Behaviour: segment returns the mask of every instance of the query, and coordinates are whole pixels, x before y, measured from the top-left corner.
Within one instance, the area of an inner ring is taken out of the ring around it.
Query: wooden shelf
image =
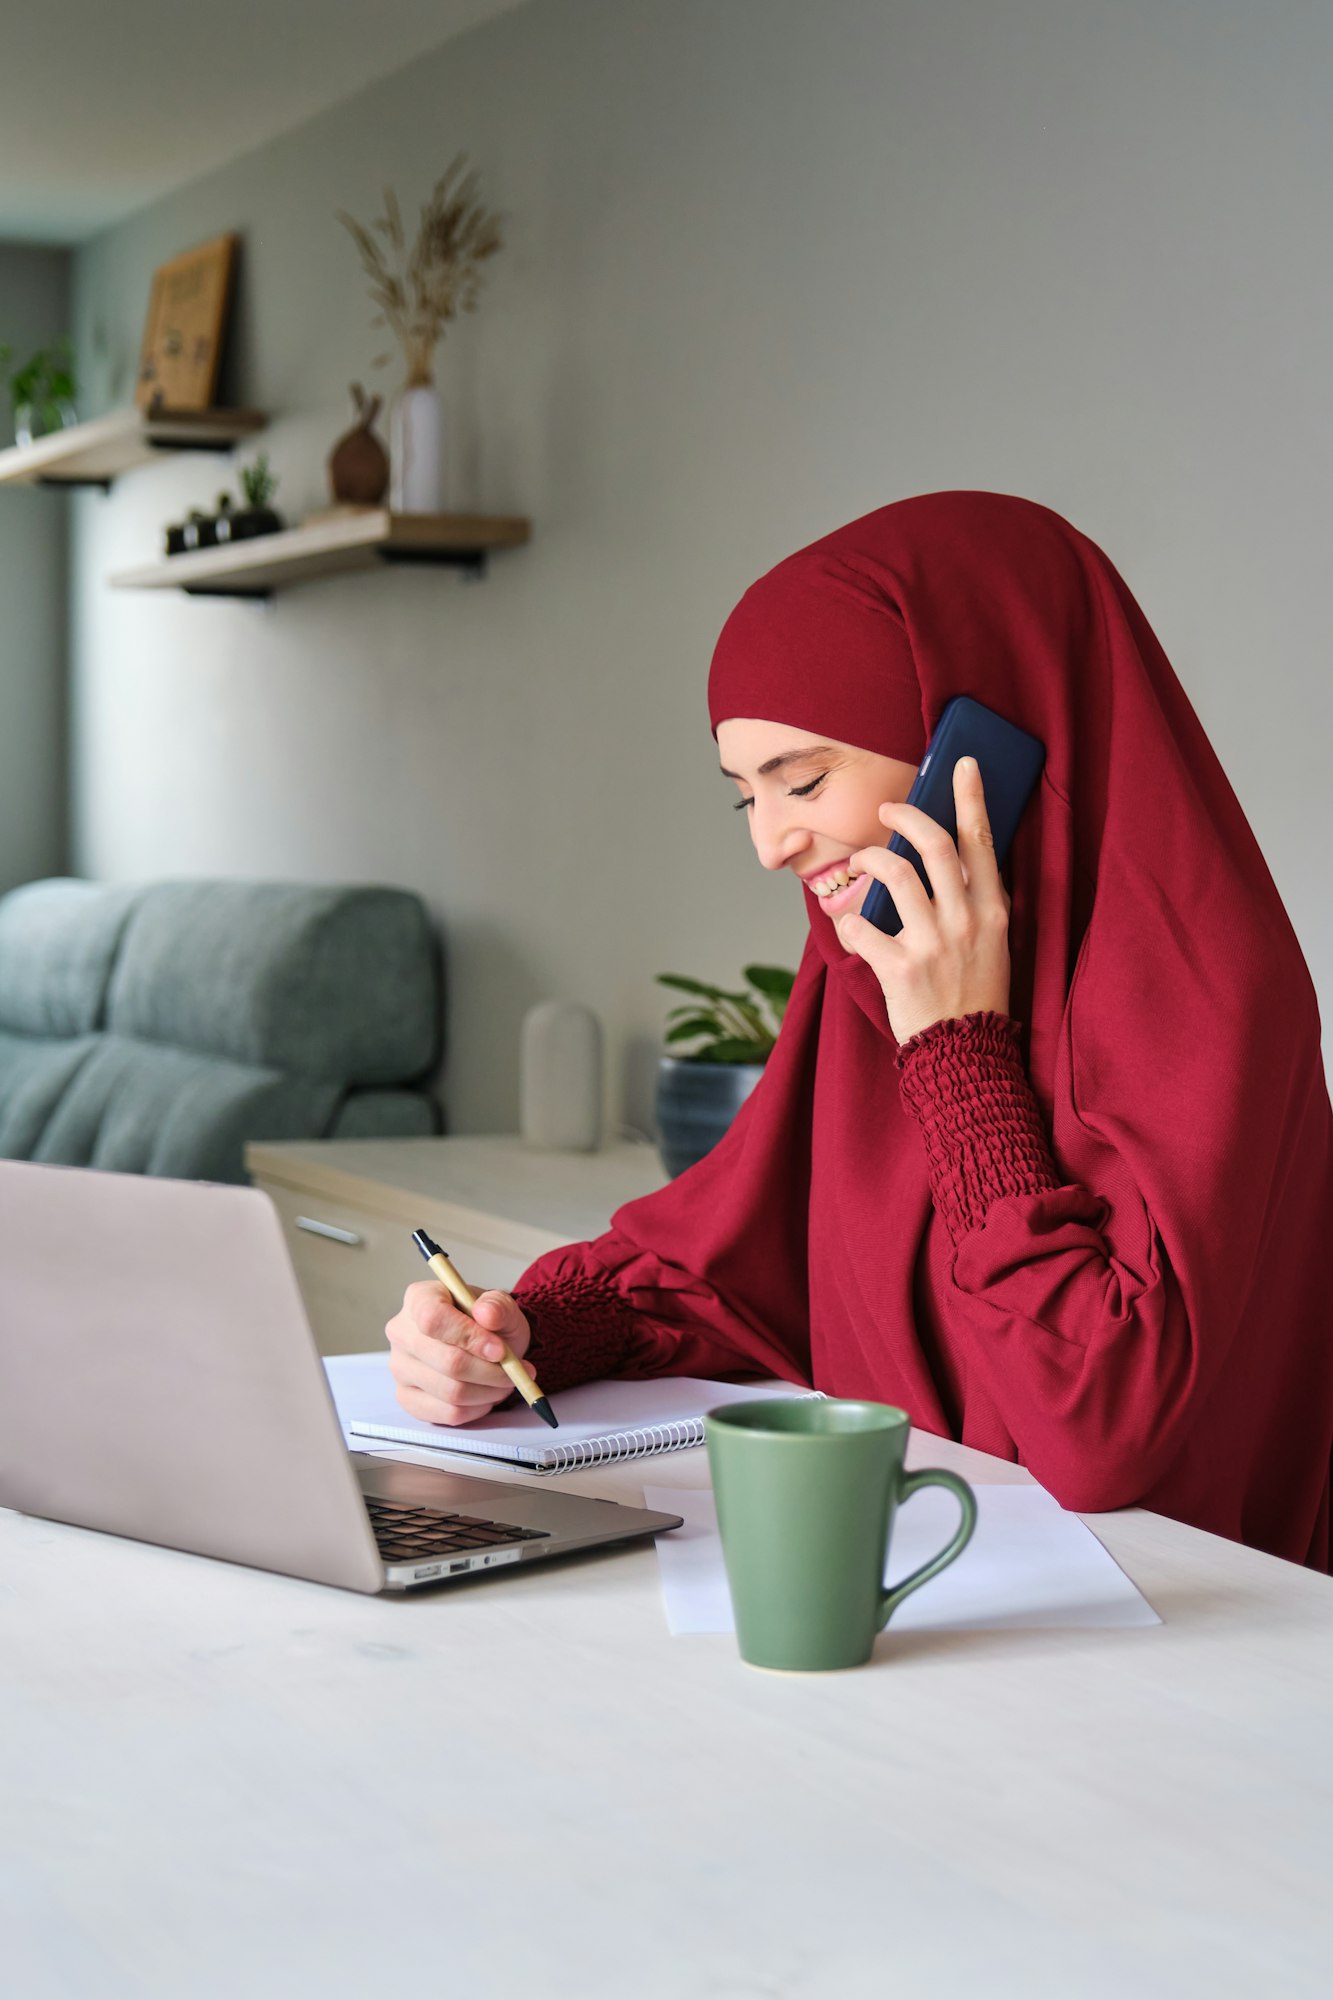
[[[178,555],[110,577],[111,586],[120,589],[180,589],[192,595],[268,598],[273,592],[324,576],[371,568],[387,562],[451,565],[482,575],[489,551],[518,546],[530,540],[530,523],[524,518],[475,515],[400,514],[378,508],[312,519],[301,526],[250,540]]]
[[[179,413],[165,412],[151,417],[135,408],[69,427],[36,440],[33,444],[0,450],[0,483],[108,487],[119,474],[151,461],[167,451],[226,451],[264,428],[268,419],[259,412],[221,409]]]

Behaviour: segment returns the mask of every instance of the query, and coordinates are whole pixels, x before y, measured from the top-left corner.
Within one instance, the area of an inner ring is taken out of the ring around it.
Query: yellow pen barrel
[[[461,1310],[471,1315],[478,1295],[474,1294],[448,1260],[440,1253],[428,1259],[428,1266],[445,1286]]]
[[[506,1351],[506,1355],[499,1365],[518,1391],[530,1406],[541,1398],[542,1392],[519,1359]]]
[[[461,1310],[471,1315],[478,1299],[445,1255],[441,1252],[428,1259],[428,1266],[449,1292]],[[543,1399],[543,1393],[521,1362],[510,1352],[507,1343],[502,1343],[506,1349],[500,1365],[514,1386],[530,1406]]]

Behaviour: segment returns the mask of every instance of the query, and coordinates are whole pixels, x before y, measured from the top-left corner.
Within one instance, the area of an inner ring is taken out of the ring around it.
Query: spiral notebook
[[[348,1440],[423,1446],[448,1453],[502,1461],[539,1473],[554,1473],[684,1448],[704,1442],[703,1413],[727,1403],[762,1397],[810,1393],[786,1386],[733,1384],[679,1377],[633,1382],[604,1380],[551,1395],[560,1429],[552,1431],[523,1406],[493,1414],[483,1423],[460,1427],[437,1427],[410,1417],[398,1403],[386,1353],[328,1357],[325,1362],[334,1398]]]

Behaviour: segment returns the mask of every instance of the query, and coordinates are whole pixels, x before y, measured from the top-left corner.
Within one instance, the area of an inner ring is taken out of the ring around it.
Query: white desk
[[[1262,1999],[1333,1992],[1333,1582],[1140,1512],[1099,1518],[1097,1531],[1167,1621],[1150,1630],[884,1636],[871,1667],[837,1676],[773,1677],[744,1669],[729,1638],[669,1638],[651,1545],[405,1600],[369,1599],[0,1514],[0,1985],[22,2000],[252,2000],[633,1995],[635,2000],[861,2000],[859,1996]],[[637,1500],[641,1482],[703,1484],[707,1461],[701,1449],[569,1478],[569,1487]],[[912,1461],[946,1463],[980,1479],[1023,1478],[1015,1469],[924,1437]]]

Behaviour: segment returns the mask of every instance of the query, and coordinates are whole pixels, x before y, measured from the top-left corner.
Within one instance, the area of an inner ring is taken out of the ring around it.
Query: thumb
[[[516,1323],[514,1301],[507,1295],[497,1291],[488,1291],[478,1295],[473,1311],[474,1318],[482,1325],[492,1331],[501,1331]]]

